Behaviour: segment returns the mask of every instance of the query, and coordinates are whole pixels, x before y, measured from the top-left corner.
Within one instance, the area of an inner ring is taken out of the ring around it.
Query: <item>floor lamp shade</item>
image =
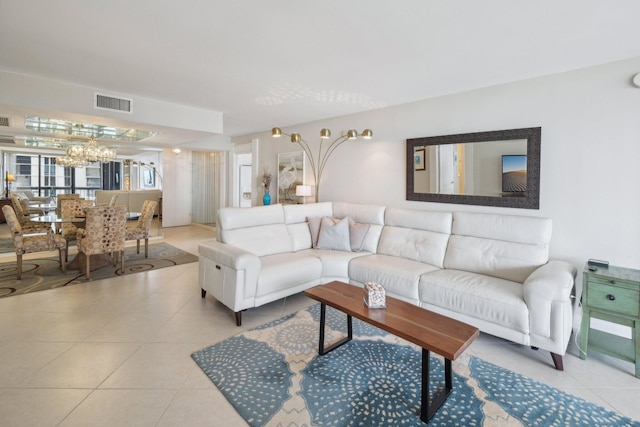
[[[6,172],[5,179],[4,178],[5,184],[5,197],[9,197],[10,183],[15,182],[15,178],[13,174]]]
[[[296,188],[296,196],[307,197],[311,196],[311,186],[307,185],[297,185]]]

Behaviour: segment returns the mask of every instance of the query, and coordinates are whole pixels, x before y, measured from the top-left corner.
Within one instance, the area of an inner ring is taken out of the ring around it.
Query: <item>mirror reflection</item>
[[[529,208],[537,209],[539,204],[539,183],[540,139],[541,127],[463,134],[407,139],[407,200]]]
[[[414,181],[414,190],[418,193],[449,194],[489,196],[499,197],[504,196],[525,196],[527,167],[526,163],[527,143],[526,139],[505,141],[492,141],[477,143],[460,143],[425,146],[415,146],[414,152],[418,163],[423,162],[415,168]]]

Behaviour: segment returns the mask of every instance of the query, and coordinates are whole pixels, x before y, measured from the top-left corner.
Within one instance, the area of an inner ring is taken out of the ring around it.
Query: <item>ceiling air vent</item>
[[[0,117],[0,126],[10,127],[9,126],[9,118],[7,117]]]
[[[2,135],[0,135],[0,144],[10,144],[15,145],[15,142],[14,137],[10,136]]]
[[[105,109],[118,111],[122,112],[131,113],[132,111],[132,100],[130,99],[114,97],[96,93],[95,96],[95,103],[94,107],[100,109]]]

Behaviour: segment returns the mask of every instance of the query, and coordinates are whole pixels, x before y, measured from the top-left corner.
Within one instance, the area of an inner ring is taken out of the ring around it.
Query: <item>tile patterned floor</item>
[[[211,297],[201,300],[198,282],[198,263],[194,263],[125,277],[91,282],[66,288],[0,299],[0,419],[3,426],[244,426],[244,422],[190,358],[192,352],[251,328],[308,306],[314,302],[300,294],[245,312],[241,329],[236,327],[232,313]],[[565,359],[565,372],[555,371],[548,352],[536,351],[482,334],[468,351],[487,360],[640,420],[640,379],[633,377],[633,364],[591,353],[587,361],[580,360],[573,342]],[[164,241],[196,254],[199,241],[214,237],[214,231],[193,226],[164,229]]]

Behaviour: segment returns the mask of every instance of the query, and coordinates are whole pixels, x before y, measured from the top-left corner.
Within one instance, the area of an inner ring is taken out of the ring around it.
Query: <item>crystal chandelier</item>
[[[116,150],[108,147],[98,145],[97,138],[91,138],[85,145],[73,145],[66,148],[66,157],[56,157],[56,164],[67,167],[81,167],[85,166],[90,162],[108,162],[116,159]]]
[[[55,160],[57,165],[65,167],[83,167],[87,165],[87,161],[83,159],[77,158],[73,158],[69,156],[66,156],[62,157],[57,157]]]

